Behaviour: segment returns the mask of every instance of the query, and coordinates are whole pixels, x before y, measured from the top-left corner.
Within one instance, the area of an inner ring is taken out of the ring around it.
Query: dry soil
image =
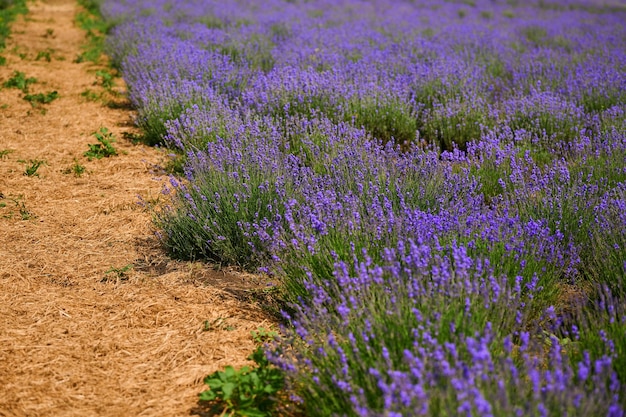
[[[133,112],[120,97],[117,108],[106,107],[105,100],[90,101],[80,94],[88,90],[99,94],[105,90],[97,84],[96,71],[103,66],[75,62],[86,34],[73,23],[79,7],[74,0],[39,0],[29,4],[30,13],[14,22],[6,50],[7,65],[0,67],[0,84],[8,80],[16,70],[38,80],[29,87],[29,93],[58,92],[59,99],[33,108],[19,89],[0,88],[0,305],[0,416],[187,416],[197,405],[197,394],[204,389],[203,377],[229,364],[242,365],[255,347],[249,332],[273,325],[258,305],[245,302],[237,295],[263,283],[256,277],[230,271],[219,271],[204,264],[174,261],[165,256],[152,229],[151,214],[139,201],[160,202],[166,198],[160,192],[167,177],[160,167],[167,157],[159,150],[125,140],[124,132],[138,134],[133,125]],[[89,161],[83,154],[96,140],[92,133],[105,126],[117,137],[118,156]],[[36,161],[45,161],[32,177],[24,173]],[[78,177],[71,170],[79,164],[87,169]],[[116,79],[116,90],[124,91],[123,81]]]

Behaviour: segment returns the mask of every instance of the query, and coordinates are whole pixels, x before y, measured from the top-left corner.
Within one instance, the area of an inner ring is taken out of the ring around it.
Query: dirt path
[[[229,364],[242,365],[254,347],[249,331],[269,323],[257,307],[238,301],[231,290],[257,284],[253,277],[215,271],[203,265],[170,261],[161,252],[151,230],[150,214],[138,204],[139,196],[147,201],[159,199],[164,176],[156,167],[164,161],[160,151],[123,140],[123,132],[133,132],[131,110],[113,109],[81,97],[81,93],[94,87],[96,67],[88,63],[74,63],[86,35],[72,23],[78,7],[73,0],[47,0],[29,4],[30,14],[14,23],[5,54],[8,66],[0,67],[0,84],[8,80],[16,70],[39,80],[28,89],[32,93],[58,91],[59,99],[34,108],[18,89],[0,89],[0,305],[0,416],[87,416],[96,415],[119,416],[143,415],[165,416],[188,415],[195,406],[204,376]],[[91,133],[105,126],[116,135],[119,156],[89,161],[83,155],[90,143],[98,143]],[[35,160],[46,161],[32,177],[24,174]],[[81,176],[65,172],[77,164],[87,167]],[[36,57],[42,51],[50,53],[51,62]]]

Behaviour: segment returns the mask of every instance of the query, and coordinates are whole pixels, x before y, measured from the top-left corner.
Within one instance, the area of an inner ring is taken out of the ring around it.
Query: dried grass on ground
[[[6,48],[7,65],[0,68],[0,82],[6,81],[17,70],[39,80],[29,88],[34,93],[57,90],[60,98],[41,108],[33,108],[16,89],[0,89],[0,150],[12,150],[0,160],[0,252],[0,416],[58,416],[121,415],[164,416],[188,415],[196,405],[197,395],[203,388],[202,377],[229,364],[241,366],[254,347],[250,331],[270,324],[259,307],[242,301],[233,293],[264,284],[252,276],[214,270],[202,264],[177,262],[167,258],[161,251],[151,229],[150,214],[138,204],[139,197],[147,201],[158,201],[165,176],[158,168],[165,158],[159,151],[121,139],[124,132],[135,133],[130,109],[112,109],[80,96],[87,89],[94,89],[96,67],[88,63],[74,63],[86,35],[72,23],[78,7],[73,0],[46,0],[29,4],[30,13],[13,24],[13,34]],[[90,161],[82,156],[88,144],[97,142],[91,133],[106,126],[119,138],[115,145],[122,152],[119,156]],[[34,176],[22,175],[30,160],[46,160]],[[64,172],[78,161],[88,169],[80,178]],[[51,51],[51,61],[35,60],[40,51]]]

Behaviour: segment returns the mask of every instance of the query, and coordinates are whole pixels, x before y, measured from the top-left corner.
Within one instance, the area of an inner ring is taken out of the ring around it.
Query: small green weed
[[[70,167],[62,171],[65,174],[72,174],[76,177],[80,177],[86,171],[86,167],[82,165],[75,159],[74,164]]]
[[[126,132],[126,131],[122,133],[123,138],[129,141],[134,145],[141,143],[145,142],[144,141],[143,135],[137,133],[131,132]]]
[[[10,34],[10,22],[14,21],[18,14],[26,14],[28,10],[26,4],[26,0],[14,0],[10,1],[4,0],[0,0],[0,52],[6,47],[6,39]]]
[[[111,90],[114,85],[114,75],[108,71],[106,70],[98,70],[96,73],[96,78],[98,79],[94,85],[99,83],[100,85],[108,91],[112,91]]]
[[[85,9],[77,14],[75,21],[78,26],[87,32],[86,35],[87,43],[82,46],[83,52],[77,56],[75,63],[88,62],[98,63],[102,56],[104,48],[104,35],[110,30],[112,23],[104,21],[100,12],[99,2],[94,0],[79,0],[79,4]]]
[[[7,214],[3,214],[1,218],[12,219],[15,213],[19,213],[21,220],[28,220],[35,216],[28,210],[22,200],[22,196],[16,197],[7,197],[0,193],[0,199],[5,199],[12,203],[14,207],[18,211],[11,211]],[[10,205],[4,202],[0,202],[0,209],[8,208],[10,211]]]
[[[199,395],[200,400],[212,402],[222,408],[222,415],[229,416],[237,416],[258,417],[271,416],[277,401],[277,395],[284,385],[284,376],[281,370],[272,366],[266,357],[262,347],[258,347],[254,353],[248,358],[256,363],[256,367],[245,366],[236,371],[232,366],[227,366],[224,371],[218,371],[206,377],[203,382],[210,388]]]
[[[133,267],[132,263],[120,268],[112,267],[109,270],[105,271],[105,277],[100,282],[107,282],[111,280],[111,277],[114,277],[116,281],[123,281],[128,279],[128,273]]]
[[[98,132],[94,132],[93,135],[95,136],[99,143],[95,144],[89,144],[89,150],[83,154],[86,157],[90,160],[95,159],[101,159],[107,157],[118,155],[117,151],[112,144],[115,140],[113,133],[103,126]]]
[[[19,207],[19,211],[21,219],[24,220],[28,220],[32,218],[33,216],[33,214],[28,210],[24,204],[25,203],[21,203]]]
[[[57,99],[59,95],[57,91],[50,91],[52,92],[32,94],[26,94],[23,99],[31,103],[32,107],[36,107],[43,104],[48,104]]]
[[[256,330],[257,331],[252,331],[251,334],[255,343],[260,344],[262,344],[270,341],[274,339],[278,334],[276,331],[269,330],[262,327],[261,327]]]
[[[21,90],[22,92],[27,93],[29,85],[37,82],[37,79],[33,77],[26,77],[25,73],[19,71],[15,71],[10,79],[1,85],[5,88],[16,88]]]
[[[88,102],[89,101],[95,102],[100,100],[104,97],[102,92],[97,92],[90,89],[87,89],[81,93],[81,97],[85,98]]]
[[[4,159],[6,157],[10,154],[14,152],[14,150],[10,149],[2,149],[4,150],[0,150],[0,159]]]
[[[37,56],[36,56],[35,60],[38,61],[42,59],[46,61],[47,62],[51,62],[52,58],[52,53],[54,53],[54,49],[48,48],[46,50],[38,52]]]
[[[32,177],[35,176],[40,176],[37,172],[39,168],[43,165],[47,165],[46,161],[44,160],[40,160],[36,159],[34,160],[30,160],[30,165],[26,167],[24,174],[26,176]]]
[[[230,331],[235,330],[234,326],[227,323],[226,319],[222,317],[218,317],[217,319],[210,321],[206,319],[203,323],[203,331],[207,331],[222,330]]]

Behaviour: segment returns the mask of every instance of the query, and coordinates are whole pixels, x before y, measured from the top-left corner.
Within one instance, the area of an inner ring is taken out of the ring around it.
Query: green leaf
[[[223,382],[218,373],[215,373],[205,378],[205,384],[207,384],[211,386],[221,386],[222,382]]]
[[[235,369],[231,366],[227,366],[222,374],[223,376],[222,380],[229,379],[235,377],[236,373]]]
[[[210,390],[206,390],[199,394],[199,396],[200,400],[205,401],[212,401],[216,399],[217,397],[217,395],[215,391]]]
[[[254,372],[250,374],[250,381],[254,388],[261,386],[260,385],[260,383],[261,381],[257,372]]]
[[[228,400],[231,398],[236,386],[235,384],[231,382],[227,382],[222,386],[222,390],[224,394],[223,397],[224,400]]]
[[[268,413],[261,411],[257,409],[249,409],[247,410],[242,410],[238,413],[242,415],[242,416],[249,417],[265,417],[269,415]]]

